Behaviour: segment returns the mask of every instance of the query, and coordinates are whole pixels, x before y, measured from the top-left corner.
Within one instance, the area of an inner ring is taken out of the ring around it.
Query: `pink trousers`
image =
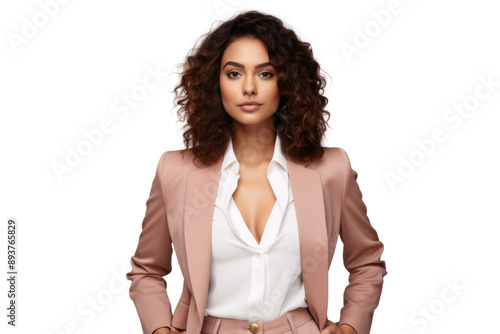
[[[209,315],[205,316],[202,329],[200,334],[320,334],[320,329],[312,317],[307,307],[301,307],[285,313],[274,319],[266,321],[256,321],[240,320],[214,317]]]

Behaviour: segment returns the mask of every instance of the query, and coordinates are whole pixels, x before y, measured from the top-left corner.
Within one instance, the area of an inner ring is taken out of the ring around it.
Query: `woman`
[[[368,219],[356,179],[358,174],[351,168],[349,159],[344,149],[323,147],[321,143],[327,124],[322,116],[331,114],[324,109],[328,99],[321,95],[326,82],[308,44],[302,41],[276,17],[249,10],[224,23],[207,35],[195,53],[187,58],[181,82],[175,89],[180,118],[187,122],[183,140],[187,149],[163,152],[153,182],[137,250],[131,260],[132,270],[126,276],[131,281],[130,296],[134,301],[145,334],[184,333],[285,333],[304,334],[309,333],[368,334],[382,290],[383,278],[387,273],[384,261],[379,260],[384,248]],[[339,234],[344,244],[344,264],[350,275],[339,323],[327,319],[328,273]],[[172,243],[184,278],[183,292],[173,314],[163,277],[171,272]],[[184,93],[179,99],[178,88]]]

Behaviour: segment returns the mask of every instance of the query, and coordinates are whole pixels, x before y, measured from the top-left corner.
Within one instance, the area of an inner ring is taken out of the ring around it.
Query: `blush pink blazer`
[[[208,290],[211,261],[212,219],[223,157],[210,166],[200,167],[193,163],[193,153],[189,149],[182,158],[180,150],[165,152],[161,155],[152,184],[136,252],[131,261],[132,270],[125,275],[131,282],[129,294],[136,307],[144,334],[150,334],[159,327],[173,326],[190,334],[199,334],[203,323]],[[367,209],[362,199],[362,194],[356,180],[357,172],[352,169],[348,155],[341,147],[325,148],[324,157],[312,163],[304,163],[293,160],[287,155],[287,163],[296,212],[299,236],[301,263],[306,299],[309,310],[320,329],[324,329],[327,319],[328,297],[328,273],[339,235],[344,245],[343,258],[344,266],[350,272],[349,283],[344,290],[344,305],[340,313],[339,324],[346,323],[354,327],[358,334],[369,334],[374,312],[379,303],[383,284],[383,277],[387,274],[385,261],[380,260],[384,247],[367,216]],[[173,313],[171,303],[166,290],[167,283],[163,277],[171,272],[172,244],[184,279],[183,290]]]

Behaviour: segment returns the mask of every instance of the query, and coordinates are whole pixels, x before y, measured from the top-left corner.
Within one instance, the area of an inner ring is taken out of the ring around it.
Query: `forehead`
[[[225,50],[222,56],[222,62],[223,66],[227,61],[235,61],[239,63],[251,65],[269,61],[269,57],[266,45],[259,39],[255,38],[245,37],[237,40],[231,43]]]

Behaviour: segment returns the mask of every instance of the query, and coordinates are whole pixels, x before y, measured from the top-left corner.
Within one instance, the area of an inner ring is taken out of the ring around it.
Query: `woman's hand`
[[[322,330],[321,330],[320,334],[357,334],[357,333],[354,329],[354,328],[346,324],[341,324],[343,325],[339,326],[335,323],[327,319],[326,325],[324,329]]]
[[[161,334],[178,333],[188,333],[185,331],[181,331],[176,328],[172,326],[171,325],[172,329],[170,330],[165,327],[159,328],[152,333],[155,334]]]
[[[171,329],[170,333],[187,333],[187,331],[181,331],[173,326],[172,327],[172,331]]]

